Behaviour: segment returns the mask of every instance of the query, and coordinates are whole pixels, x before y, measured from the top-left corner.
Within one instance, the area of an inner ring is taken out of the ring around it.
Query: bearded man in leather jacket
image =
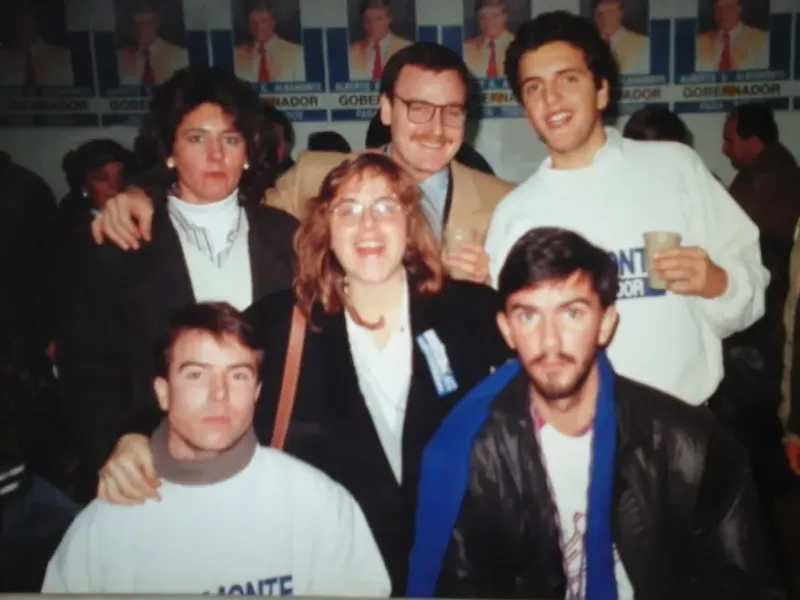
[[[575,233],[557,228],[537,228],[524,235],[512,249],[497,282],[505,308],[498,316],[498,327],[518,356],[479,384],[453,409],[425,451],[419,490],[416,539],[410,562],[408,596],[611,600],[654,599],[773,599],[786,598],[765,532],[760,506],[745,452],[705,407],[693,407],[663,393],[615,374],[604,352],[616,326],[617,267],[610,255]]]

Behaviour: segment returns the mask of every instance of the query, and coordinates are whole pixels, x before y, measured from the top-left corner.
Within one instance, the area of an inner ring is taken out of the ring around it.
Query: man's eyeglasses
[[[375,220],[386,220],[394,218],[398,216],[404,212],[404,206],[399,202],[392,198],[380,198],[373,202],[371,205],[367,206],[360,202],[353,200],[344,200],[335,204],[331,208],[331,212],[333,216],[343,220],[352,221],[359,221],[368,211]]]
[[[395,98],[403,103],[406,107],[409,120],[413,123],[418,124],[425,124],[431,121],[437,112],[441,112],[441,117],[443,125],[449,127],[460,127],[465,121],[467,114],[467,110],[464,105],[456,104],[438,105],[419,100],[409,100],[395,95]]]

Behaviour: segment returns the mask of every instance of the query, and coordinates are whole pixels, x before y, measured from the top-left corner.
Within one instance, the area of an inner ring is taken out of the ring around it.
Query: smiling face
[[[714,19],[719,30],[724,31],[732,31],[741,21],[741,13],[742,11],[741,0],[714,0]]]
[[[568,43],[559,41],[546,44],[523,55],[518,68],[522,101],[528,119],[545,143],[554,168],[570,169],[583,167],[591,163],[595,153],[602,147],[606,140],[602,119],[602,111],[607,107],[609,100],[608,83],[604,79],[598,89],[582,51]]]
[[[377,43],[389,34],[391,19],[390,11],[388,7],[370,7],[365,10],[361,16],[362,26],[366,36],[371,42]]]
[[[154,386],[160,407],[168,413],[170,448],[180,447],[196,458],[208,458],[232,447],[250,428],[260,387],[258,372],[258,352],[240,343],[233,335],[225,335],[218,339],[207,331],[190,329],[180,334],[172,346],[167,376],[156,379]]]
[[[596,362],[597,351],[610,341],[618,318],[614,307],[603,308],[589,277],[582,272],[576,272],[564,280],[543,282],[533,287],[518,291],[509,297],[504,311],[498,315],[498,325],[509,346],[517,352],[536,394],[548,403],[577,398]]]
[[[384,177],[366,171],[361,177],[355,177],[342,185],[337,196],[330,204],[330,231],[332,251],[344,270],[348,282],[358,284],[381,284],[397,276],[402,270],[407,241],[407,213],[404,206],[399,202],[396,192]]]
[[[606,39],[610,39],[621,27],[624,14],[623,4],[622,0],[604,0],[598,3],[594,11],[594,19],[596,27],[602,36]]]
[[[276,22],[273,13],[268,10],[257,9],[250,12],[248,16],[248,29],[253,40],[258,43],[267,43],[274,33]]]
[[[402,68],[394,88],[394,100],[382,95],[380,101],[380,117],[383,124],[390,127],[391,141],[391,155],[415,180],[421,181],[445,168],[453,159],[463,142],[465,125],[463,116],[466,112],[467,91],[458,73],[452,70],[437,72],[427,70],[418,66],[409,65]],[[433,113],[426,122],[425,105],[433,108]],[[454,118],[455,113],[460,113],[462,117]],[[446,111],[452,116],[443,116]]]
[[[506,29],[508,17],[505,4],[499,4],[495,5],[487,5],[480,8],[477,13],[478,26],[482,35],[485,39],[493,40],[500,36]]]
[[[237,188],[247,160],[247,151],[245,139],[236,128],[233,120],[219,105],[206,103],[198,106],[183,118],[176,132],[172,155],[168,161],[168,166],[176,168],[178,175],[178,187],[179,197],[186,202],[205,204],[220,201],[231,195]]]

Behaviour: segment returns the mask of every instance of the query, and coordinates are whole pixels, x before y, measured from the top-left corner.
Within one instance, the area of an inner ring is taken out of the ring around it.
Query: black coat
[[[675,599],[764,600],[785,598],[763,527],[761,510],[745,453],[707,409],[690,406],[643,385],[618,377],[616,383],[616,405],[618,433],[611,534],[637,599]],[[450,597],[563,599],[567,588],[554,506],[529,411],[527,378],[522,372],[494,399],[490,415],[473,444],[469,485],[445,555],[436,596]]]
[[[57,342],[60,378],[64,392],[68,426],[83,465],[90,473],[102,466],[124,426],[139,408],[156,405],[153,388],[155,339],[163,335],[172,312],[195,301],[190,278],[179,239],[166,209],[161,206],[154,215],[152,241],[136,252],[126,252],[110,244],[90,248],[85,254],[86,264],[82,266],[67,294],[62,325]],[[246,208],[249,226],[248,239],[254,302],[270,293],[290,288],[293,270],[292,237],[297,225],[296,220],[283,211],[261,206],[250,206]]]
[[[449,281],[438,295],[412,295],[409,302],[412,338],[432,328],[444,345],[459,388],[451,394],[440,397],[423,354],[415,342],[402,445],[402,482],[398,484],[383,449],[368,408],[360,390],[350,347],[343,313],[325,314],[320,310],[315,311],[313,321],[319,331],[309,330],[306,338],[294,412],[288,433],[286,450],[310,462],[344,485],[354,496],[364,511],[392,578],[394,595],[402,595],[405,588],[408,556],[413,538],[413,522],[422,451],[451,407],[476,383],[511,355],[494,322],[500,302],[495,292],[486,286]],[[291,294],[285,293],[266,298],[249,309],[248,316],[265,341],[264,385],[256,417],[256,429],[263,444],[270,441],[287,346],[293,302]]]

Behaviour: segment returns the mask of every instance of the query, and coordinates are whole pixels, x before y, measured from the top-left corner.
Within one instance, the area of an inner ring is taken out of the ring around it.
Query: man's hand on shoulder
[[[143,190],[135,187],[129,187],[122,192],[109,200],[103,208],[101,215],[95,218],[91,225],[92,235],[96,243],[100,244],[108,240],[124,250],[138,250],[142,241],[150,241],[151,235],[152,220],[154,211],[152,199],[147,196]]]

